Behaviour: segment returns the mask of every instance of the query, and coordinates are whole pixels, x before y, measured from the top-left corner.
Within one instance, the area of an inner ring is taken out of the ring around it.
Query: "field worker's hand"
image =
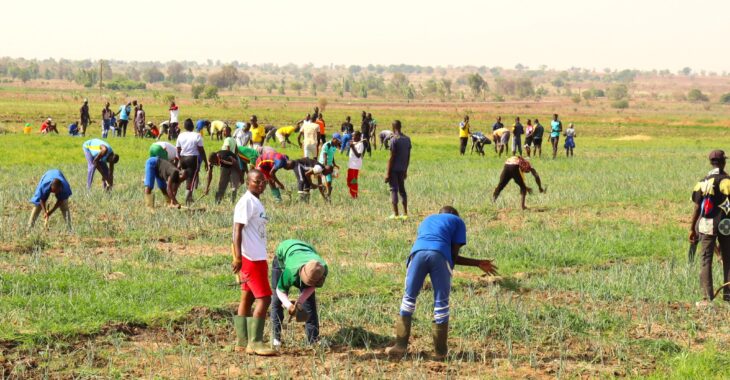
[[[242,260],[239,256],[238,258],[234,258],[231,264],[232,269],[233,273],[239,273],[241,269],[242,265]]]
[[[689,238],[690,243],[696,243],[698,239],[697,238],[697,234],[695,230],[693,229],[690,231]]]
[[[292,303],[288,309],[288,314],[291,316],[295,315],[296,312],[298,308],[300,308],[302,307],[295,302],[293,303]]]
[[[491,260],[480,260],[478,267],[484,272],[489,275],[497,275],[497,267],[493,264]]]
[[[531,194],[533,193],[533,189],[529,187],[527,187],[527,191],[530,195]]]

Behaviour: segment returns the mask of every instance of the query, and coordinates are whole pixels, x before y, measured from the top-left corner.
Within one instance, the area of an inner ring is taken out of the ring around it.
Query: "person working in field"
[[[251,137],[252,135],[250,129],[250,125],[244,122],[239,121],[235,123],[236,129],[233,134],[233,136],[237,143],[237,146],[246,146],[250,145],[251,141]]]
[[[351,197],[354,199],[358,198],[359,188],[359,173],[362,167],[362,158],[364,154],[364,145],[361,139],[361,133],[358,131],[353,134],[353,139],[350,143],[347,179],[347,184]]]
[[[59,134],[56,123],[53,122],[52,118],[48,117],[41,125],[40,132],[42,134],[47,134],[54,133]]]
[[[87,163],[87,189],[91,189],[94,175],[97,170],[102,177],[102,185],[105,190],[111,190],[113,185],[114,175],[114,166],[119,160],[119,155],[114,153],[112,147],[105,141],[98,139],[92,139],[83,143],[82,147]]]
[[[87,128],[91,121],[90,116],[89,110],[88,99],[84,99],[84,101],[79,111],[80,115],[81,135],[85,137]]]
[[[411,145],[411,141],[409,137],[402,133],[402,126],[400,120],[395,120],[392,124],[394,136],[391,142],[390,150],[391,154],[387,164],[385,180],[390,186],[391,200],[393,212],[388,219],[395,219],[408,220],[408,209],[407,194],[405,186],[410,159]],[[401,199],[403,207],[403,214],[399,215],[398,202],[399,194]]]
[[[315,123],[311,122],[308,114],[300,130],[300,133],[298,137],[298,145],[303,148],[303,153],[304,157],[313,159],[317,158],[318,151],[319,131],[319,126]]]
[[[275,289],[277,297],[274,297],[271,307],[270,316],[273,333],[273,347],[281,347],[281,325],[284,318],[284,310],[286,309],[290,317],[295,315],[297,322],[304,322],[307,341],[311,345],[319,340],[319,324],[315,290],[323,286],[328,274],[328,266],[316,251],[313,246],[300,240],[290,239],[280,243],[276,249],[272,264],[271,287]],[[299,297],[293,304],[289,299],[289,291],[292,287],[299,288]]]
[[[156,183],[162,194],[165,200],[165,204],[171,207],[181,207],[176,198],[177,192],[181,183],[185,180],[187,174],[179,169],[168,160],[157,157],[151,157],[146,160],[145,167],[144,194],[145,206],[149,209],[154,209],[154,197],[153,190]]]
[[[573,157],[574,155],[575,142],[574,140],[576,136],[575,128],[573,123],[570,123],[564,134],[566,138],[565,140],[564,147],[566,151],[566,157]]]
[[[310,198],[310,192],[313,186],[312,180],[312,176],[316,176],[318,182],[317,187],[319,189],[323,199],[327,200],[327,197],[325,193],[325,186],[322,185],[322,175],[332,174],[332,166],[325,166],[316,160],[305,157],[300,159],[289,161],[286,166],[285,169],[293,171],[297,181],[299,198],[301,202],[308,203]]]
[[[286,166],[288,160],[287,156],[272,150],[261,154],[256,160],[256,164],[255,166],[265,177],[269,183],[273,197],[274,197],[276,202],[281,202],[281,191],[286,189],[282,182],[278,179],[276,174],[278,171]]]
[[[501,120],[501,116],[498,116],[495,123],[494,123],[492,127],[492,131],[494,132],[500,129],[504,128],[504,126]],[[498,145],[495,140],[494,149],[495,147],[495,153],[497,153],[498,149]]]
[[[534,149],[534,155],[532,156],[537,156],[541,157],[542,149],[542,145],[544,133],[544,127],[540,123],[538,119],[535,119],[534,122],[535,125],[533,134],[532,135],[532,142]]]
[[[371,113],[368,113],[367,116],[369,127],[369,133],[370,137],[372,140],[373,149],[377,149],[377,142],[376,144],[377,137],[376,133],[377,129],[377,124],[378,126],[376,119],[374,119]]]
[[[67,226],[68,232],[72,231],[71,217],[68,200],[72,194],[70,185],[61,171],[56,169],[53,169],[46,172],[41,178],[30,201],[34,206],[27,226],[32,229],[42,210],[44,217],[44,227],[47,228],[50,216],[59,208],[60,208]],[[54,194],[56,198],[56,203],[49,209],[48,201],[51,194]]]
[[[193,131],[194,127],[192,120],[188,118],[184,122],[184,127],[185,131],[178,136],[176,147],[180,161],[178,167],[186,172],[186,196],[185,201],[188,206],[193,203],[193,192],[197,187],[201,161],[205,163],[205,170],[208,171],[208,163],[201,135]]]
[[[713,254],[718,243],[721,255],[723,270],[723,283],[730,282],[730,176],[725,172],[726,158],[725,152],[721,150],[715,150],[709,153],[709,162],[712,167],[707,176],[696,184],[692,193],[692,200],[695,205],[691,220],[689,238],[690,242],[695,243],[699,242],[701,258],[700,284],[704,298],[697,306],[707,306],[714,299],[713,276],[712,272]],[[730,289],[726,285],[723,289],[723,301],[730,301]]]
[[[492,201],[495,202],[501,192],[511,180],[514,180],[520,188],[521,198],[521,206],[523,210],[527,209],[525,204],[525,200],[527,193],[532,193],[532,189],[525,184],[524,173],[531,173],[535,179],[541,194],[545,191],[541,184],[541,180],[536,170],[531,165],[527,159],[517,156],[513,156],[506,160],[500,178],[499,182],[493,193]]]
[[[149,153],[149,157],[156,157],[170,161],[173,165],[177,166],[179,160],[177,148],[169,142],[159,141],[154,143],[150,146]]]
[[[215,121],[209,123],[210,125],[210,133],[214,136],[216,140],[222,140],[223,138],[223,133],[224,129],[228,126],[226,122],[219,120],[213,120]]]
[[[460,122],[459,127],[460,151],[460,155],[464,155],[468,144],[469,138],[471,134],[470,131],[469,116],[465,114],[463,121]]]
[[[158,142],[159,141],[163,135],[167,134],[168,136],[168,140],[172,140],[173,139],[169,138],[170,129],[170,125],[169,120],[165,120],[159,124],[159,133],[157,137]]]
[[[211,121],[210,121],[206,119],[200,119],[196,121],[196,126],[195,130],[202,135],[204,130],[207,132],[208,136],[212,136],[211,125]]]
[[[319,156],[319,162],[323,165],[339,169],[339,167],[335,161],[335,156],[337,151],[340,146],[340,141],[341,137],[339,133],[334,133],[331,140],[323,144]],[[325,183],[327,190],[327,200],[331,200],[332,184],[334,173],[324,175],[325,179]]]
[[[252,168],[247,178],[247,191],[235,206],[233,230],[233,255],[232,268],[234,273],[238,276],[241,286],[241,297],[234,323],[237,340],[235,350],[263,356],[275,356],[277,352],[265,344],[263,338],[267,311],[271,301],[272,290],[269,284],[266,245],[267,240],[266,227],[268,219],[265,209],[259,198],[266,188],[267,180],[260,171]],[[256,306],[252,308],[255,300]]]
[[[495,146],[495,150],[498,154],[501,158],[503,151],[506,155],[507,145],[509,144],[510,138],[511,133],[509,129],[503,127],[496,130],[494,130],[492,135]]]
[[[558,148],[560,135],[562,131],[562,124],[558,117],[558,114],[554,114],[551,123],[551,127],[550,140],[552,145],[553,153],[553,160],[557,157]]]
[[[204,193],[206,196],[209,192],[213,176],[213,168],[217,165],[220,169],[220,175],[218,184],[218,188],[215,194],[215,202],[220,203],[230,182],[232,192],[231,197],[232,202],[236,203],[237,191],[243,181],[243,172],[239,165],[238,159],[235,153],[227,149],[223,149],[217,152],[211,153],[208,159],[209,163],[207,174],[207,180]]]
[[[393,132],[390,130],[385,129],[381,131],[378,135],[381,145],[381,149],[385,149],[388,150],[389,148],[390,142],[394,136]]]
[[[264,127],[265,131],[265,143],[268,143],[274,140],[275,137],[278,130],[278,127],[269,124]]]
[[[80,136],[80,130],[77,121],[73,121],[68,127],[68,132],[69,136],[71,136],[75,137]]]
[[[344,153],[346,150],[349,156],[350,142],[353,136],[354,131],[354,127],[351,121],[351,117],[347,116],[344,123],[342,123],[341,127],[342,139],[342,143],[340,153]]]
[[[256,115],[252,115],[250,119],[250,126],[251,124],[250,130],[252,135],[251,138],[252,147],[257,148],[263,146],[266,133],[263,125],[258,125],[258,120]]]
[[[460,248],[467,244],[466,227],[457,210],[450,206],[443,206],[438,213],[428,216],[419,225],[416,239],[407,258],[406,285],[400,308],[400,313],[395,325],[396,337],[395,344],[385,350],[390,357],[401,357],[407,353],[408,343],[411,334],[412,316],[415,311],[416,301],[428,274],[430,279],[434,297],[434,318],[432,324],[432,334],[435,360],[444,360],[448,352],[448,330],[450,311],[449,299],[451,288],[452,271],[455,265],[478,267],[488,275],[495,275],[497,267],[489,260],[482,260],[467,258],[459,255]]]
[[[295,133],[299,132],[301,123],[296,126],[285,126],[277,129],[275,133],[276,140],[280,143],[281,146],[284,150],[288,144],[293,144],[290,140],[290,136]]]

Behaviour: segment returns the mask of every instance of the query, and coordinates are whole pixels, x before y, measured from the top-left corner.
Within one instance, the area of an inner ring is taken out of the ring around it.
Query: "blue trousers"
[[[400,316],[410,316],[414,313],[416,301],[427,275],[429,275],[431,280],[434,296],[434,322],[438,324],[443,324],[448,322],[449,318],[449,298],[451,286],[451,269],[449,263],[439,251],[418,251],[411,256],[407,270],[405,282],[405,293],[402,300],[400,311]]]
[[[309,314],[309,318],[305,323],[305,331],[308,343],[315,343],[319,337],[319,325],[316,301],[316,290],[302,305],[304,310]],[[270,316],[274,339],[281,340],[281,325],[284,318],[284,310],[281,302],[275,293],[272,297]],[[276,287],[282,272],[278,259],[274,258],[272,263],[271,278],[271,287],[276,293]]]
[[[351,139],[351,135],[347,133],[346,133],[342,135],[342,139],[340,152],[343,153],[346,149],[348,152],[349,155],[349,143]]]
[[[151,157],[146,161],[145,168],[145,175],[144,186],[150,188],[148,189],[153,190],[156,182],[159,189],[166,192],[166,183],[164,179],[158,174],[157,165],[160,158],[156,157]]]

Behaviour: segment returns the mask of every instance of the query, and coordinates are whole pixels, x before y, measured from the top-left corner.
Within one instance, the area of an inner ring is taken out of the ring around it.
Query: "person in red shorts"
[[[271,192],[274,197],[276,202],[282,202],[281,194],[281,190],[285,190],[285,187],[281,181],[277,178],[276,174],[279,169],[285,168],[286,164],[289,159],[286,155],[277,152],[273,150],[264,150],[260,156],[256,159],[255,168],[262,172],[271,187]]]
[[[272,292],[268,279],[268,268],[266,248],[266,227],[268,220],[265,209],[259,198],[266,188],[267,180],[262,172],[253,168],[247,175],[247,193],[237,202],[234,213],[233,238],[233,257],[232,268],[234,273],[238,274],[242,292],[237,314],[234,318],[234,323],[237,339],[235,350],[263,356],[274,356],[278,353],[263,341],[265,323],[271,299]],[[254,309],[254,301],[257,301]]]

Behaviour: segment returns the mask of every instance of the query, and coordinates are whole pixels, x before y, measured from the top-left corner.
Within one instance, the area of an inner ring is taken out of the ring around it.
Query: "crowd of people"
[[[516,117],[514,124],[510,127],[505,127],[499,115],[492,126],[491,139],[481,131],[471,132],[470,118],[467,114],[459,124],[460,154],[464,156],[470,139],[472,142],[471,151],[484,156],[483,146],[493,143],[495,152],[500,158],[504,152],[506,156],[511,149],[512,156],[523,156],[523,150],[527,157],[542,157],[542,145],[546,130],[537,118],[527,119],[525,125],[521,124],[520,117]],[[556,113],[550,123],[549,138],[552,148],[552,155],[553,159],[557,158],[561,133],[565,137],[564,148],[567,157],[573,157],[576,134],[574,124],[570,123],[567,129],[563,130],[563,125]]]

